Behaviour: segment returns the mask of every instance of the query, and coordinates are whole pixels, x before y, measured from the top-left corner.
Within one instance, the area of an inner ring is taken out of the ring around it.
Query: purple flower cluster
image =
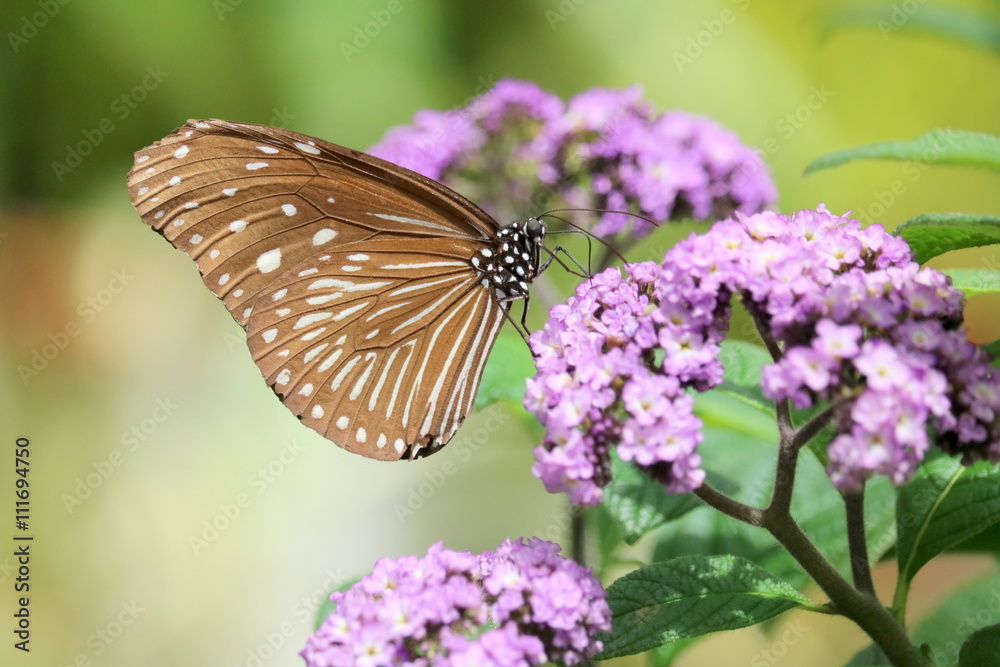
[[[496,550],[479,555],[447,550],[439,543],[431,547],[423,558],[379,559],[371,573],[344,593],[333,593],[336,609],[309,639],[301,654],[309,667],[368,667],[411,666],[470,667],[484,665],[528,667],[554,661],[573,666],[598,653],[602,647],[595,634],[610,630],[610,613],[603,588],[590,571],[559,555],[559,546],[533,537],[527,541],[505,541]]]
[[[678,112],[655,114],[644,100],[639,86],[623,90],[591,89],[565,102],[532,83],[507,79],[457,111],[420,111],[410,126],[393,128],[370,152],[447,184],[468,196],[493,215],[524,217],[537,214],[548,205],[633,211],[658,220],[693,218],[700,220],[717,219],[737,211],[750,214],[764,209],[776,200],[776,189],[758,154],[742,144],[736,136],[709,119]],[[613,234],[627,230],[635,218],[604,213],[593,231],[599,234]],[[652,226],[642,222],[633,229],[636,236],[650,232]]]
[[[535,472],[551,491],[567,491],[575,504],[597,503],[607,479],[607,451],[615,445],[621,457],[647,468],[673,491],[694,488],[701,480],[696,449],[701,434],[685,388],[707,390],[722,381],[719,344],[727,331],[733,297],[739,297],[765,336],[781,349],[775,363],[764,368],[762,382],[765,395],[803,410],[827,401],[837,434],[829,446],[830,476],[838,488],[855,489],[873,474],[886,474],[897,484],[912,476],[931,443],[927,428],[932,427],[939,447],[970,462],[981,459],[1000,460],[1000,379],[983,351],[968,341],[962,328],[962,296],[942,273],[915,264],[907,245],[876,224],[863,230],[858,221],[834,215],[822,207],[788,216],[767,212],[720,222],[704,235],[693,235],[668,252],[662,265],[638,265],[626,280],[612,270],[582,285],[567,305],[554,307],[548,325],[531,337],[538,373],[529,381],[526,402],[548,428],[546,442],[537,450]]]
[[[704,478],[696,448],[701,439],[701,422],[693,413],[693,399],[681,389],[700,376],[697,358],[681,353],[670,362],[681,373],[665,375],[652,360],[667,330],[657,322],[655,303],[650,298],[657,267],[652,262],[629,266],[629,277],[623,279],[618,269],[609,269],[582,284],[567,304],[555,306],[545,327],[530,337],[538,373],[529,381],[524,405],[536,414],[548,431],[545,442],[535,449],[536,462],[532,470],[551,492],[566,491],[574,505],[599,504],[610,474],[610,447],[617,446],[618,455],[654,472],[672,492],[686,492],[698,487]],[[684,345],[679,337],[663,341],[673,349]]]

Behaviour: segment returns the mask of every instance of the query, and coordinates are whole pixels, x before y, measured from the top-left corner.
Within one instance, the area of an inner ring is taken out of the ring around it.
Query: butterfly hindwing
[[[249,320],[248,339],[251,352],[268,382],[290,410],[307,425],[348,450],[381,460],[431,453],[449,440],[471,409],[483,365],[504,320],[503,309],[467,267],[472,245],[461,240],[400,239],[391,235],[382,235],[319,255],[286,273],[261,297]]]

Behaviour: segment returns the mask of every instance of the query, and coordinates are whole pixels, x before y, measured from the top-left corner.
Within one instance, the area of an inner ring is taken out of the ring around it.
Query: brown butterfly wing
[[[491,244],[499,226],[472,203],[430,179],[360,152],[282,129],[212,120],[192,121],[138,154],[128,180],[132,200],[144,221],[196,261],[205,283],[247,330],[251,353],[267,381],[288,408],[307,425],[347,449],[378,460],[426,455],[445,445],[471,410],[483,365],[504,319],[506,304],[498,303],[494,291],[482,283],[469,261],[478,250]]]
[[[252,355],[272,388],[304,423],[346,449],[380,460],[431,454],[450,439],[471,409],[485,361],[505,318],[503,310],[467,265],[474,246],[465,240],[410,239],[381,234],[374,238],[348,244],[313,258],[281,277],[260,298],[249,321],[248,341]]]
[[[456,237],[486,242],[496,233],[496,222],[475,205],[430,179],[365,154],[301,134],[263,126],[209,120],[191,121],[164,139],[138,152],[128,180],[132,201],[145,222],[194,259],[208,288],[223,301],[237,320],[243,326],[257,297],[278,275],[323,250],[387,232],[416,237]]]

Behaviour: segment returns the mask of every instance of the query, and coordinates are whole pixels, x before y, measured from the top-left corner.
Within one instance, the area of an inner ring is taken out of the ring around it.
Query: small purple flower
[[[380,559],[371,573],[345,592],[331,595],[337,607],[308,641],[301,654],[309,667],[396,667],[508,665],[512,667],[532,667],[556,661],[566,665],[578,664],[602,650],[597,634],[611,630],[610,613],[602,586],[589,570],[560,555],[558,545],[535,539],[504,542],[496,550],[478,555],[444,549],[440,543],[433,545],[423,558]]]

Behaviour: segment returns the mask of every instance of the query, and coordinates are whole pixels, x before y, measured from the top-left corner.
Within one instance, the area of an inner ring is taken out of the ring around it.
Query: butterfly
[[[445,446],[471,411],[486,360],[514,300],[527,299],[530,282],[549,265],[541,261],[546,224],[537,218],[502,226],[476,205],[441,184],[409,170],[361,152],[279,128],[214,120],[192,120],[165,138],[136,153],[128,184],[132,202],[144,221],[195,261],[204,281],[246,331],[249,350],[266,381],[287,408],[305,424],[346,450],[382,461],[426,456]]]

